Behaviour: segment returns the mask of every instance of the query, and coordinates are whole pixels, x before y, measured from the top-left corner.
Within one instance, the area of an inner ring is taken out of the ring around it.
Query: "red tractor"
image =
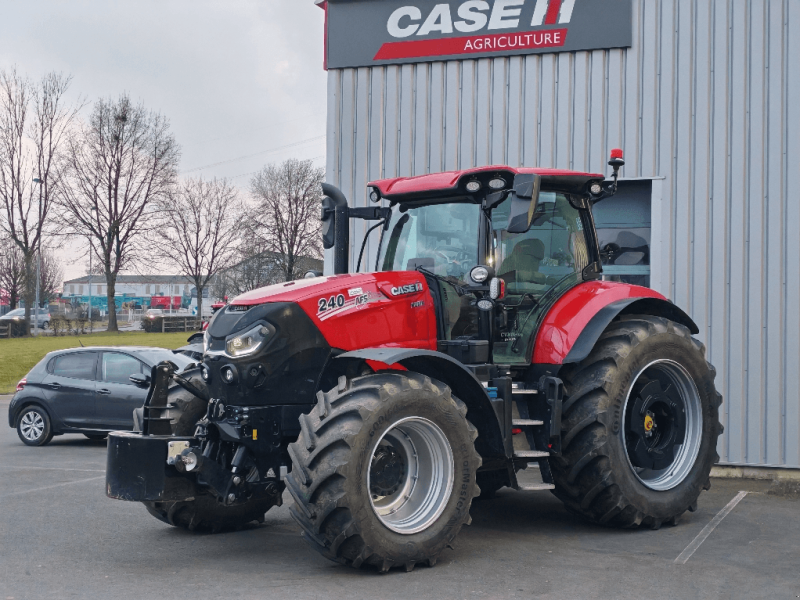
[[[138,416],[141,431],[111,434],[108,447],[107,492],[110,497],[143,502],[152,515],[173,526],[214,531],[262,519],[287,487],[295,504],[290,510],[311,545],[328,558],[356,567],[372,565],[382,572],[397,566],[431,565],[469,520],[471,500],[503,488],[552,490],[570,510],[594,522],[615,527],[656,529],[695,509],[715,461],[721,399],[692,318],[661,295],[647,288],[602,281],[602,259],[592,216],[592,205],[615,192],[621,153],[613,153],[614,179],[608,183],[602,174],[496,166],[370,183],[370,199],[390,206],[351,209],[338,189],[324,185],[323,245],[334,250],[335,275],[280,284],[246,293],[215,314],[205,335],[204,362],[180,373],[168,362],[155,367],[150,378],[135,376],[140,385],[150,385],[148,400]],[[350,219],[376,220],[381,242],[374,273],[348,273]],[[520,485],[517,472],[538,463],[542,484]]]

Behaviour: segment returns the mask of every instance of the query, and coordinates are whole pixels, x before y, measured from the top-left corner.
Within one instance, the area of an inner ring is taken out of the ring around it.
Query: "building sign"
[[[328,0],[324,5],[327,11],[327,68],[338,68],[526,54],[629,47],[632,43],[632,0],[452,0],[445,2],[434,0]]]

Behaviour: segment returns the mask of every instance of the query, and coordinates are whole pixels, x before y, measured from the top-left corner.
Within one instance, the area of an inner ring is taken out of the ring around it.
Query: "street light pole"
[[[93,277],[92,266],[92,262],[93,248],[90,234],[88,237],[89,245],[89,301],[88,316],[90,323],[90,334],[94,333],[93,332],[92,309],[92,281]],[[91,207],[91,213],[93,216],[97,214],[97,211],[95,207]]]
[[[37,256],[36,283],[36,292],[34,312],[34,336],[38,335],[39,320],[38,318],[39,314],[40,296],[40,274],[41,252],[41,222],[38,227],[40,232],[38,243]],[[39,211],[38,211],[40,222],[41,220],[41,186],[43,185],[43,181],[38,178],[34,178],[34,182],[39,184],[40,188],[39,201]]]
[[[90,323],[90,334],[93,333],[92,310],[92,254],[93,254],[92,250],[91,237],[89,237],[89,299],[88,316]]]

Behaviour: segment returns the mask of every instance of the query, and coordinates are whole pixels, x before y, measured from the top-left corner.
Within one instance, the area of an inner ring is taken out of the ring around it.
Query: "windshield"
[[[12,317],[19,316],[24,316],[25,310],[23,309],[16,309],[9,312],[8,312],[6,316]]]
[[[384,238],[379,259],[379,268],[383,271],[393,271],[414,270],[421,267],[438,275],[455,277],[463,281],[472,267],[479,263],[478,238],[481,208],[478,204],[450,203],[423,206],[409,209],[395,208]]]

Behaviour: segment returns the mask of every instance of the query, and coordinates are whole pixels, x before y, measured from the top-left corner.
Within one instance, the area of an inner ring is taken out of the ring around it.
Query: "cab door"
[[[149,373],[150,369],[135,357],[122,352],[111,352],[103,351],[100,363],[100,375],[96,392],[96,426],[101,429],[108,429],[131,430],[133,426],[133,410],[142,407],[146,398],[148,390],[140,388],[132,383],[129,378],[132,374]]]

